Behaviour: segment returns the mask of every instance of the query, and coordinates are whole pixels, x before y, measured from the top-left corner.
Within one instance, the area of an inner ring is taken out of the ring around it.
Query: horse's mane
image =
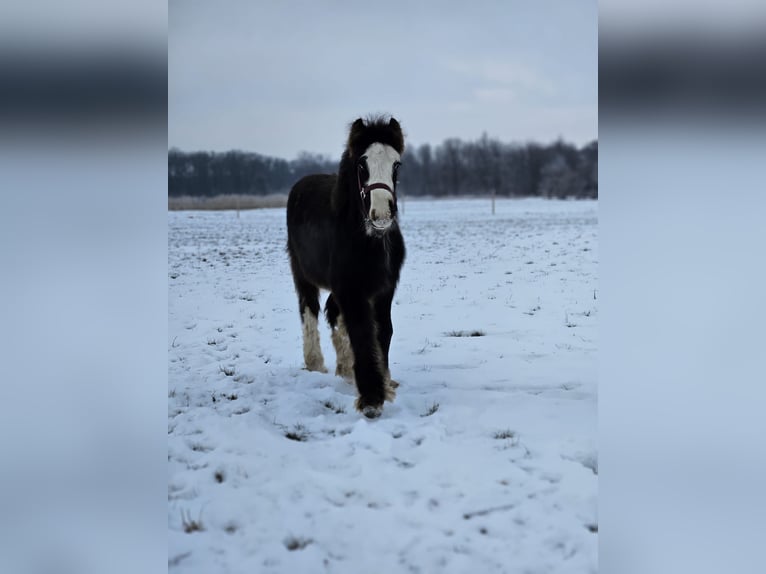
[[[391,146],[402,156],[404,149],[404,139],[401,127],[397,120],[389,116],[370,116],[365,120],[359,118],[352,123],[349,130],[349,136],[347,144],[347,150],[357,157],[373,143],[379,142]]]
[[[355,190],[355,162],[372,143],[381,143],[393,147],[401,156],[404,152],[404,136],[399,122],[394,117],[383,115],[357,119],[350,125],[348,140],[339,165],[338,180],[332,195],[332,207],[337,214],[346,211],[352,183]]]

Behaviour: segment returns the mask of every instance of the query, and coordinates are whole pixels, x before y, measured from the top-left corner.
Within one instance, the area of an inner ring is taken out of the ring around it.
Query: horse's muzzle
[[[384,231],[390,228],[393,222],[393,218],[377,219],[371,218],[370,223],[373,228],[379,231]]]
[[[393,222],[395,211],[395,196],[393,191],[388,185],[381,183],[376,183],[365,187],[364,191],[370,194],[370,200],[368,217],[371,225],[376,231],[382,232],[388,229]]]

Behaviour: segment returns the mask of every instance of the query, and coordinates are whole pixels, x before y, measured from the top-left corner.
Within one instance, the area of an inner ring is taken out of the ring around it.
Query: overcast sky
[[[376,111],[393,114],[402,124],[409,144],[440,143],[447,138],[476,139],[484,132],[505,141],[551,141],[560,136],[579,145],[596,138],[598,125],[597,94],[598,17],[596,0],[527,1],[492,1],[476,0],[351,2],[334,0],[308,2],[288,1],[224,1],[171,0],[169,6],[169,127],[169,146],[189,151],[238,149],[293,159],[301,150],[339,157],[350,121]]]

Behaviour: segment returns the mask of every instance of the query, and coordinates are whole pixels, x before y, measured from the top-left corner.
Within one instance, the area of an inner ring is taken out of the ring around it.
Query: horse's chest
[[[401,262],[396,250],[391,248],[391,245],[382,243],[371,248],[354,250],[350,257],[343,261],[343,270],[338,269],[339,275],[346,284],[352,283],[356,288],[372,294],[393,289],[397,283]]]

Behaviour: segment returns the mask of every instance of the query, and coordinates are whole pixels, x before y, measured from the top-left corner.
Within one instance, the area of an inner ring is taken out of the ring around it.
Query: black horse
[[[377,117],[355,120],[351,126],[346,148],[342,155],[337,175],[310,175],[299,180],[290,191],[287,208],[288,250],[302,320],[304,359],[308,370],[327,372],[319,343],[318,322],[320,288],[331,291],[325,305],[325,313],[332,330],[332,339],[337,358],[336,375],[355,379],[359,395],[354,406],[367,417],[374,418],[381,414],[384,400],[394,400],[396,384],[390,377],[388,358],[392,334],[391,305],[405,255],[404,241],[397,221],[397,175],[404,146],[403,134],[397,119]]]

